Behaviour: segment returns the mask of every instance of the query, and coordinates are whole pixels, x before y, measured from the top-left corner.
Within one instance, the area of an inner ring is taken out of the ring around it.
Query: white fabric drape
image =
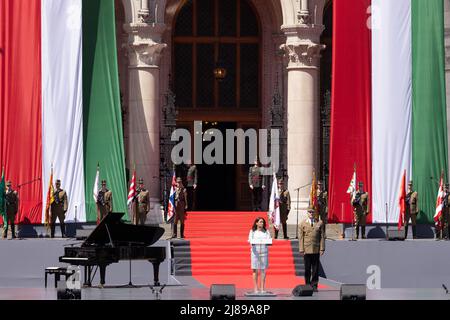
[[[373,223],[386,223],[386,203],[388,207],[388,222],[394,223],[398,222],[399,212],[398,200],[401,180],[404,170],[407,170],[407,180],[411,176],[412,150],[412,130],[411,126],[412,108],[412,42],[411,19],[411,0],[372,0],[372,19],[375,19],[374,27],[372,31],[372,178],[372,197]]]
[[[42,0],[41,7],[42,23],[42,125],[43,175],[42,179],[43,187],[43,207],[45,208],[46,198],[52,162],[54,169],[54,180],[61,179],[61,187],[67,191],[69,202],[69,206],[65,221],[86,221],[85,206],[83,142],[83,106],[82,83],[82,0]]]

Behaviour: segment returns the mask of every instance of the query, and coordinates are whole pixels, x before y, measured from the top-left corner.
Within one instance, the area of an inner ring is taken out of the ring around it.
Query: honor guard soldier
[[[55,188],[53,195],[54,200],[50,207],[50,214],[51,220],[50,224],[51,232],[51,238],[54,238],[55,234],[55,227],[56,219],[58,218],[60,225],[61,231],[61,235],[64,239],[65,235],[65,215],[67,211],[68,207],[68,197],[66,191],[61,188],[61,181],[56,179]]]
[[[355,195],[352,199],[352,203],[354,215],[356,238],[357,240],[359,237],[359,227],[361,226],[362,239],[366,239],[365,231],[366,221],[366,217],[369,212],[369,194],[363,190],[363,182],[359,182],[359,187]]]
[[[315,216],[315,208],[308,208],[308,219],[304,220],[299,226],[298,235],[299,233],[299,248],[300,254],[304,257],[305,273],[305,283],[311,285],[315,291],[317,291],[319,276],[320,256],[324,254],[325,250],[325,226],[323,222],[316,219]]]
[[[416,239],[416,219],[419,212],[418,199],[418,193],[415,191],[413,191],[413,183],[411,180],[408,185],[408,191],[406,195],[405,202],[406,206],[405,207],[405,215],[404,219],[405,233],[405,239],[407,238],[408,234],[408,225],[410,220],[411,220],[413,235],[413,239]]]
[[[291,201],[289,191],[285,188],[284,183],[282,179],[281,178],[278,182],[279,200],[280,220],[283,230],[284,239],[290,239],[287,235],[287,221],[288,217],[291,207]],[[279,238],[278,237],[279,230],[275,229],[275,239]]]
[[[149,205],[150,201],[149,192],[145,187],[143,178],[142,180],[140,178],[138,187],[136,191],[137,195],[136,196],[137,203],[135,219],[134,224],[137,225],[144,225],[146,221],[148,210],[149,212]]]
[[[196,191],[198,180],[198,174],[197,167],[189,161],[188,160],[187,166],[188,164],[187,177],[186,175],[187,186],[186,186],[188,198],[188,211],[195,211],[196,209]]]
[[[328,195],[326,191],[324,189],[322,180],[318,182],[317,196],[318,212],[320,220],[324,222],[325,225],[327,223],[328,211]]]
[[[186,211],[188,207],[187,196],[187,192],[183,185],[181,178],[176,178],[176,188],[174,197],[175,211],[175,215],[174,219],[173,228],[172,238],[177,238],[177,230],[178,222],[179,220],[181,225],[180,228],[181,238],[184,239],[184,229],[185,225],[184,224],[186,215]]]
[[[97,222],[100,222],[108,213],[112,212],[113,209],[112,204],[112,191],[108,190],[106,180],[102,180],[101,185],[101,189],[98,193],[97,200]]]
[[[440,238],[438,239],[444,239],[448,240],[449,239],[449,235],[450,227],[449,229],[450,207],[450,188],[448,183],[446,183],[444,189],[444,194],[442,210],[441,216],[439,218],[439,224],[440,228],[438,237]]]
[[[6,186],[5,195],[6,217],[7,221],[4,221],[3,235],[3,239],[7,238],[8,229],[8,225],[11,225],[11,237],[12,239],[16,238],[15,231],[15,218],[18,211],[19,204],[19,200],[17,191],[13,190],[11,181],[7,181]]]
[[[265,188],[263,175],[262,174],[262,169],[258,160],[255,159],[254,166],[250,167],[248,176],[248,180],[249,186],[251,190],[252,200],[252,211],[262,211],[261,203],[262,201],[262,193]]]

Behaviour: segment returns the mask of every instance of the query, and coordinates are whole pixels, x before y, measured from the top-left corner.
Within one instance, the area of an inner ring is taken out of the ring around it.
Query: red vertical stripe
[[[28,223],[41,223],[42,207],[42,184],[40,180],[42,172],[41,85],[41,0],[1,0],[0,11],[0,45],[1,49],[0,76],[0,90],[1,95],[0,106],[0,165],[5,165],[5,176],[19,192],[20,202],[18,221]]]
[[[333,222],[352,223],[352,209],[350,203],[350,196],[346,192],[352,177],[354,162],[357,166],[357,180],[364,182],[364,188],[371,195],[372,182],[371,177],[371,32],[369,26],[371,0],[335,0],[333,4],[334,9],[333,42],[333,68],[332,99],[329,188],[330,196],[329,219]],[[368,222],[372,221],[369,215]]]

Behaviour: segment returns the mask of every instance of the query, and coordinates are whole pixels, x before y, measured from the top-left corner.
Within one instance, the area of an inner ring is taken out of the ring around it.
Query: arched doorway
[[[194,136],[194,121],[201,121],[203,125],[203,132],[210,128],[218,129],[225,134],[225,130],[241,128],[245,130],[250,128],[259,129],[261,125],[261,31],[260,22],[255,10],[249,0],[185,0],[175,15],[172,31],[172,61],[173,89],[176,96],[176,104],[178,111],[178,127],[188,129]],[[235,165],[215,164],[213,165],[198,165],[199,179],[197,210],[250,210],[250,198],[247,181],[248,165]],[[228,75],[221,81],[215,79],[213,71],[218,63],[226,69]],[[227,152],[224,148],[224,159]]]

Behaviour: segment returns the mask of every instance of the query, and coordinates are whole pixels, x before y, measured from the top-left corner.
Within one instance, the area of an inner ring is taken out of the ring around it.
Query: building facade
[[[286,178],[295,208],[303,209],[308,205],[309,187],[314,169],[318,177],[326,180],[327,174],[330,93],[331,87],[332,23],[332,0],[116,0],[117,39],[119,51],[119,68],[122,98],[127,168],[135,166],[139,177],[143,177],[150,191],[152,205],[160,205],[167,180],[163,171],[164,151],[163,134],[167,120],[167,94],[173,91],[176,112],[171,115],[176,118],[176,127],[188,129],[195,136],[194,121],[202,121],[204,130],[209,128],[228,129],[270,128],[274,126],[274,112],[282,115],[282,170],[278,173]],[[205,166],[199,165],[199,210],[248,210],[250,201],[247,178],[248,166]],[[450,0],[445,0],[447,57],[450,57]],[[221,62],[228,73],[223,81],[214,80],[213,69]],[[450,77],[450,58],[447,58],[447,77]],[[294,223],[295,215],[291,215],[290,222]],[[447,115],[450,122],[450,109]]]

